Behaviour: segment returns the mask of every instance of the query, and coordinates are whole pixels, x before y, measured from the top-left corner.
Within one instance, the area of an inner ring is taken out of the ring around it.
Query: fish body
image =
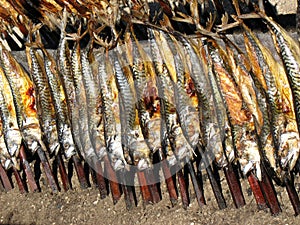
[[[85,88],[87,109],[88,111],[88,122],[89,132],[91,139],[93,145],[98,157],[101,159],[106,154],[105,143],[103,136],[103,127],[101,107],[102,102],[101,101],[101,97],[99,85],[94,76],[92,70],[90,62],[88,56],[88,49],[82,51],[81,57],[82,71],[82,76],[83,84]],[[99,72],[96,70],[97,74]],[[94,53],[89,53],[92,54]],[[95,63],[97,62],[92,62]]]
[[[181,127],[179,123],[179,119],[176,111],[175,94],[174,87],[167,67],[161,56],[159,42],[159,32],[153,31],[148,30],[150,39],[149,40],[150,42],[151,54],[153,58],[156,74],[156,78],[159,92],[161,112],[162,118],[166,126],[167,136],[176,157],[180,160],[192,157],[193,150],[184,135]]]
[[[120,112],[118,98],[118,93],[116,85],[113,71],[108,56],[104,55],[100,53],[97,57],[99,72],[98,76],[99,76],[100,91],[102,100],[102,109],[103,117],[104,133],[105,141],[108,154],[113,167],[115,170],[119,170],[124,169],[127,164],[123,154],[122,141],[121,135]]]
[[[43,60],[41,56],[34,47],[26,46],[27,60],[29,65],[31,78],[34,84],[37,101],[36,102],[37,107],[39,116],[41,123],[41,127],[48,147],[51,154],[53,153],[56,154],[58,153],[60,146],[59,144],[57,130],[55,117],[56,117],[53,103],[48,83],[45,69],[43,64]]]
[[[34,90],[34,85],[26,71],[23,68],[12,56],[9,52],[1,47],[0,52],[0,58],[2,66],[4,70],[5,75],[9,83],[13,95],[14,105],[16,109],[18,125],[21,131],[24,142],[30,151],[33,153],[40,148],[44,151],[46,151],[46,147],[42,139],[42,133],[38,118],[38,115],[35,103],[36,98]]]
[[[76,149],[71,130],[71,126],[66,100],[65,94],[58,72],[55,60],[51,56],[47,51],[48,50],[43,49],[44,55],[44,65],[50,92],[52,97],[55,110],[55,114],[58,131],[58,135],[59,141],[63,149],[63,152],[67,159],[76,154]]]
[[[12,165],[19,169],[19,163],[17,163],[17,159],[21,145],[22,139],[21,133],[17,122],[17,118],[12,95],[9,84],[1,67],[0,68],[0,104],[1,126],[1,143],[3,155],[6,159],[3,164],[6,169]]]
[[[87,160],[97,158],[94,148],[92,144],[91,138],[89,134],[88,117],[86,95],[84,87],[82,70],[81,57],[81,51],[79,41],[77,41],[73,49],[71,57],[71,66],[73,74],[73,79],[75,91],[76,100],[78,104],[73,106],[79,111],[79,117],[77,122],[79,126],[79,135],[83,153],[82,151],[81,153],[83,157]]]
[[[300,113],[300,50],[299,46],[287,32],[279,25],[270,18],[262,13],[260,15],[268,25],[273,37],[275,44],[277,50],[282,59],[286,74],[287,79],[290,86],[291,94],[290,96],[286,95],[288,97],[293,108],[285,112],[286,116],[285,119],[279,140],[279,155],[282,167],[286,170],[291,171],[294,167],[298,159],[300,146],[299,143]],[[295,118],[296,120],[296,125],[295,122]]]

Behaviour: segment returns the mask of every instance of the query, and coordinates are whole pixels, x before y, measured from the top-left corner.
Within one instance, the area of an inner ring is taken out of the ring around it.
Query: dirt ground
[[[176,206],[172,207],[168,197],[164,183],[161,184],[162,192],[162,200],[157,204],[144,207],[136,186],[138,206],[129,211],[125,208],[125,202],[122,197],[115,206],[110,195],[104,199],[100,199],[99,191],[94,186],[84,190],[78,188],[75,178],[73,182],[74,190],[52,194],[47,187],[42,187],[42,192],[34,193],[20,194],[17,188],[7,193],[3,192],[0,193],[0,224],[106,224],[187,224],[191,225],[200,224],[264,224],[300,224],[300,217],[295,217],[294,213],[286,192],[283,188],[276,187],[278,197],[283,212],[277,216],[272,216],[269,211],[259,211],[254,198],[250,190],[246,180],[242,180],[242,186],[244,195],[247,205],[237,210],[232,201],[231,196],[226,183],[221,174],[223,194],[226,200],[227,208],[223,210],[219,210],[211,189],[208,179],[204,181],[205,198],[208,204],[201,209],[198,205],[191,186],[190,191],[191,203],[187,210],[183,210],[180,198]],[[298,180],[295,188],[299,191]]]

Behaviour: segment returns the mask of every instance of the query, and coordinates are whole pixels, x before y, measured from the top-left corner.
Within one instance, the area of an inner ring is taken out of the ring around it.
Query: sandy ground
[[[162,199],[158,204],[143,206],[142,201],[137,189],[138,206],[129,211],[125,208],[125,202],[123,198],[114,206],[110,195],[104,199],[100,199],[99,191],[94,186],[84,190],[78,188],[75,180],[74,190],[52,194],[47,187],[42,186],[42,192],[34,193],[20,194],[16,188],[7,193],[4,192],[0,193],[0,223],[3,224],[187,224],[191,225],[198,224],[284,224],[300,224],[300,217],[294,217],[294,213],[286,192],[283,188],[276,188],[282,211],[280,215],[276,216],[272,216],[268,210],[264,211],[259,211],[254,198],[250,190],[246,180],[242,180],[242,186],[244,195],[247,205],[239,209],[235,208],[229,191],[226,183],[221,174],[223,193],[227,203],[227,208],[223,210],[219,210],[215,199],[212,193],[208,179],[204,181],[205,198],[208,204],[201,208],[198,205],[191,186],[190,191],[191,203],[187,210],[183,210],[180,198],[176,206],[172,207],[167,194],[164,183],[161,184],[162,192]],[[299,191],[298,183],[295,188]]]

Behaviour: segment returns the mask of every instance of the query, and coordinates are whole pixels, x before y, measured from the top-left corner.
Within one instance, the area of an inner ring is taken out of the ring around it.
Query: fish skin
[[[71,66],[70,51],[68,43],[66,36],[66,32],[67,14],[68,16],[66,9],[63,12],[63,18],[61,22],[61,35],[59,45],[57,51],[57,56],[56,60],[58,67],[59,72],[58,74],[61,80],[62,84],[65,94],[67,105],[69,118],[71,125],[71,130],[74,142],[75,142],[76,150],[78,150],[77,155],[83,152],[83,148],[81,144],[80,138],[79,123],[78,124],[79,118],[79,112],[77,107],[78,103],[75,94],[75,89],[73,79],[73,72]]]
[[[174,152],[175,156],[178,160],[182,160],[186,158],[192,158],[193,150],[183,134],[176,111],[173,82],[172,81],[170,75],[161,55],[161,46],[159,46],[160,40],[159,36],[159,32],[152,30],[148,29],[149,34],[149,38],[151,53],[152,58],[153,56],[154,65],[156,73],[156,80],[158,87],[158,92],[160,97],[161,113],[163,121],[165,121],[167,134],[168,139],[170,142],[171,147]]]
[[[223,146],[224,152],[226,156],[226,161],[220,163],[224,166],[234,161],[235,156],[233,139],[232,134],[232,130],[226,105],[216,78],[218,71],[218,66],[216,65],[218,62],[215,55],[217,53],[211,46],[211,40],[207,40],[208,43],[205,46],[207,57],[208,77],[211,85],[217,112],[217,116],[218,122],[220,129],[224,134],[223,139]]]
[[[126,60],[127,57],[122,57],[122,53],[127,54],[125,46],[121,45],[116,48],[116,54],[114,60],[115,74],[117,86],[119,90],[120,106],[122,118],[121,120],[121,124],[125,139],[124,143],[127,145],[122,147],[125,151],[125,146],[128,150],[133,164],[137,166],[140,171],[152,167],[152,156],[149,148],[144,138],[140,124],[137,111],[136,104],[136,93],[134,87],[133,72],[129,64]]]
[[[58,131],[58,135],[59,141],[62,147],[63,152],[66,158],[68,159],[76,154],[76,149],[71,130],[71,125],[68,113],[68,109],[66,101],[66,97],[62,85],[54,58],[48,53],[46,49],[42,48],[44,55],[44,63],[46,74],[48,79],[47,79],[53,101],[56,114],[56,120]]]
[[[38,118],[35,102],[35,98],[34,86],[27,73],[23,68],[12,56],[7,50],[3,49],[3,46],[0,46],[0,57],[1,63],[10,86],[13,96],[14,101],[14,105],[16,109],[19,128],[20,128],[22,135],[25,144],[32,153],[35,153],[39,148],[46,152],[47,148],[42,140],[42,133]]]
[[[219,166],[222,167],[222,163],[226,161],[224,153],[222,146],[222,135],[218,124],[216,110],[213,104],[213,96],[210,84],[207,75],[208,72],[203,60],[203,55],[201,55],[202,47],[197,46],[185,37],[178,36],[177,38],[182,44],[184,48],[185,54],[189,63],[190,61],[189,67],[191,77],[196,91],[199,104],[200,123],[201,135],[201,146],[204,147],[205,151],[210,154],[212,153],[217,164],[220,162]]]
[[[75,90],[75,96],[78,104],[74,106],[79,112],[78,124],[79,126],[79,135],[82,148],[83,152],[81,152],[82,156],[87,160],[92,160],[91,163],[97,157],[96,153],[89,135],[88,120],[87,104],[82,75],[81,52],[79,40],[77,40],[72,52],[71,57],[71,66],[73,74],[73,79]]]
[[[103,117],[104,133],[105,141],[107,150],[112,166],[116,171],[124,169],[127,163],[124,157],[123,152],[121,140],[121,130],[120,117],[118,98],[118,92],[115,86],[114,74],[112,70],[108,56],[100,53],[97,57],[99,72],[98,76],[99,76],[100,91],[102,100],[102,109]]]
[[[226,107],[228,111],[228,116],[232,131],[233,142],[235,151],[235,160],[238,160],[241,166],[242,171],[245,175],[254,168],[255,168],[257,177],[261,179],[260,161],[260,157],[256,134],[254,127],[254,123],[252,115],[243,100],[242,95],[239,88],[236,83],[232,74],[233,73],[231,63],[235,63],[228,57],[233,57],[222,49],[216,42],[212,42],[211,51],[216,51],[217,53],[213,55],[213,64],[217,73],[215,73],[216,79],[220,88],[223,97],[225,101]],[[231,51],[229,53],[233,54]]]
[[[28,62],[30,72],[30,76],[34,84],[36,96],[37,101],[36,102],[39,118],[41,122],[41,126],[45,139],[47,145],[51,154],[57,154],[60,148],[58,137],[56,124],[55,117],[56,117],[50,90],[48,83],[45,69],[43,64],[43,60],[41,56],[37,51],[35,47],[30,46],[29,42],[26,47],[27,62]]]
[[[258,13],[264,20],[267,24],[272,34],[275,45],[278,52],[281,57],[286,73],[292,94],[292,99],[293,99],[291,103],[294,107],[289,114],[295,114],[295,117],[286,118],[290,125],[285,127],[285,131],[280,138],[280,149],[282,149],[279,153],[281,164],[284,169],[288,169],[290,172],[294,167],[299,157],[300,142],[299,141],[300,117],[300,54],[300,50],[299,46],[287,32],[279,25],[270,18],[263,13]],[[296,127],[293,122],[293,118],[296,118]],[[289,145],[289,148],[286,146]]]
[[[88,111],[88,125],[90,137],[91,140],[96,153],[100,160],[106,155],[106,150],[105,141],[103,135],[103,127],[101,107],[102,102],[101,101],[101,96],[100,92],[99,83],[95,80],[95,76],[92,71],[92,66],[89,60],[88,53],[92,58],[91,54],[93,54],[92,49],[91,51],[89,46],[81,52],[82,76],[83,84],[85,88],[87,109]],[[95,72],[98,73],[97,69]],[[95,61],[91,63],[96,63]]]
[[[200,139],[200,125],[198,107],[198,101],[190,97],[190,96],[186,89],[188,85],[188,81],[191,80],[190,74],[187,63],[180,45],[177,40],[173,36],[165,34],[161,31],[162,39],[167,43],[163,49],[170,48],[170,53],[167,52],[162,54],[172,54],[174,63],[174,75],[170,74],[171,78],[174,83],[176,109],[179,117],[179,121],[182,128],[183,133],[189,143],[194,150],[199,143]],[[164,58],[171,58],[169,56]]]
[[[133,38],[132,43],[130,42],[132,46],[128,47],[127,54],[131,53],[133,55],[128,55],[128,59],[132,58],[132,61],[128,60],[131,65],[137,101],[137,105],[139,121],[145,142],[146,142],[150,150],[150,154],[149,158],[151,160],[154,153],[160,149],[164,150],[167,159],[172,166],[177,162],[172,151],[169,143],[166,137],[166,129],[164,124],[161,118],[160,110],[158,89],[156,84],[155,75],[154,69],[149,57],[146,52],[143,48],[140,43],[136,38],[133,31]],[[129,45],[129,40],[125,44]]]
[[[264,118],[264,122],[263,126],[261,130],[260,138],[262,146],[262,157],[264,158],[264,162],[267,166],[267,170],[269,173],[277,183],[283,183],[285,178],[285,173],[282,173],[282,169],[280,165],[278,152],[280,144],[277,142],[280,140],[278,135],[281,133],[279,129],[281,121],[283,121],[283,114],[281,108],[281,100],[280,92],[276,85],[276,80],[270,70],[270,64],[267,63],[270,62],[272,56],[267,51],[267,50],[249,28],[243,25],[244,31],[244,36],[246,48],[249,58],[252,63],[252,67],[257,67],[252,69],[254,75],[256,80],[256,84],[257,88],[264,90],[266,100],[264,104],[260,107],[263,113]],[[265,98],[259,97],[258,99],[261,100]],[[269,57],[269,61],[265,60]],[[273,58],[273,64],[275,61]]]
[[[1,126],[1,140],[1,144],[0,144],[3,149],[3,155],[6,159],[3,165],[7,169],[13,165],[19,170],[20,166],[17,160],[22,141],[22,137],[17,121],[16,113],[13,101],[13,97],[10,88],[9,84],[1,67],[0,68],[0,104]]]

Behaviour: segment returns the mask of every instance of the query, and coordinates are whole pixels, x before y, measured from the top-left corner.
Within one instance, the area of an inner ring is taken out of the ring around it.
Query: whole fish
[[[71,157],[76,154],[76,149],[71,130],[71,124],[68,112],[67,104],[65,95],[58,72],[55,60],[48,52],[46,49],[42,48],[44,56],[44,64],[45,70],[47,77],[47,81],[49,85],[49,89],[52,97],[56,115],[56,119],[57,129],[59,141],[61,144],[63,152],[67,159]]]
[[[180,160],[187,158],[192,158],[193,150],[183,134],[182,128],[179,123],[179,119],[176,111],[175,94],[173,83],[170,76],[169,72],[161,56],[160,49],[161,49],[160,42],[160,35],[158,31],[148,29],[151,54],[153,58],[155,68],[160,100],[162,118],[166,124],[167,136],[170,142],[172,148],[176,157]]]
[[[70,50],[68,46],[68,43],[66,35],[66,30],[65,32],[67,21],[67,12],[65,9],[63,12],[63,17],[61,23],[61,35],[57,53],[57,59],[56,59],[58,67],[59,72],[58,74],[61,80],[64,91],[67,104],[68,113],[71,124],[71,130],[76,147],[81,154],[83,152],[83,148],[81,144],[80,138],[79,123],[78,124],[79,118],[79,112],[77,107],[78,103],[75,94],[75,88],[73,80],[73,75],[71,67]]]
[[[122,48],[118,45],[116,52],[114,60],[115,74],[117,86],[119,90],[119,94],[121,115],[121,124],[123,132],[124,137],[122,143],[126,145],[123,148],[126,156],[126,148],[129,152],[129,156],[130,155],[134,165],[136,165],[139,170],[143,170],[149,168],[151,165],[151,159],[150,150],[147,144],[144,139],[140,125],[137,113],[136,104],[136,94],[134,88],[133,73],[129,64],[122,55]]]
[[[219,73],[218,67],[217,62],[218,64],[218,56],[215,55],[218,53],[211,48],[211,42],[215,42],[213,39],[208,40],[204,47],[206,52],[206,56],[208,71],[208,77],[211,85],[217,112],[217,117],[218,123],[221,129],[220,129],[223,134],[223,147],[227,161],[222,163],[224,165],[233,162],[234,158],[235,158],[233,138],[232,135],[232,127],[230,123],[228,112],[225,101],[223,97],[216,77],[216,73]]]
[[[18,125],[21,131],[23,139],[25,143],[29,150],[33,153],[40,149],[44,150],[45,152],[47,148],[42,140],[42,133],[38,118],[38,113],[36,109],[35,100],[34,83],[30,80],[29,76],[23,68],[1,44],[0,49],[0,58],[3,69],[12,91],[14,103],[16,109]]]
[[[73,80],[75,89],[75,93],[76,99],[78,104],[74,106],[79,112],[78,124],[79,126],[79,135],[83,152],[81,152],[82,156],[87,160],[94,160],[97,156],[94,148],[92,144],[91,138],[89,134],[88,120],[88,116],[86,96],[85,90],[84,88],[81,59],[81,51],[80,46],[79,39],[77,39],[72,52],[71,57],[71,65],[73,76]]]
[[[4,163],[4,168],[8,169],[8,167],[12,165],[19,169],[19,164],[17,159],[21,145],[22,140],[22,136],[17,122],[17,118],[16,111],[14,105],[12,93],[9,84],[1,67],[0,68],[0,104],[1,126],[1,139],[3,140],[2,147],[3,148],[2,153],[8,159]]]
[[[112,69],[108,55],[102,54],[104,53],[99,53],[96,58],[99,64],[99,75],[98,73],[99,78],[100,90],[102,101],[102,107],[104,130],[104,134],[106,145],[107,151],[112,164],[112,166],[115,170],[119,170],[124,169],[127,163],[124,157],[123,152],[121,140],[121,132],[120,115],[118,99],[118,93],[114,77],[114,73]]]
[[[41,55],[37,51],[37,47],[29,46],[34,44],[32,43],[27,43],[26,48],[27,62],[28,62],[31,78],[34,84],[36,96],[37,101],[36,102],[38,112],[41,126],[45,139],[47,145],[51,154],[57,154],[60,148],[57,131],[56,122],[56,117],[53,102],[51,95],[50,90],[47,79],[46,73]]]
[[[187,62],[189,62],[189,69],[192,80],[196,91],[199,104],[200,123],[201,137],[201,146],[204,147],[207,153],[212,153],[215,161],[221,168],[226,161],[225,156],[222,146],[222,138],[223,132],[220,132],[220,128],[218,124],[217,117],[217,113],[215,107],[213,103],[213,95],[211,87],[209,82],[208,75],[208,71],[205,65],[203,60],[203,56],[200,51],[201,51],[201,46],[199,51],[195,43],[193,43],[184,36],[175,36],[181,42],[184,47],[185,56],[187,57]]]
[[[166,60],[172,56],[173,58],[172,62],[174,62],[174,75],[170,74],[174,86],[175,94],[176,109],[179,117],[179,121],[183,132],[187,140],[194,150],[199,143],[200,139],[200,125],[198,107],[198,102],[196,96],[190,96],[187,90],[187,86],[189,89],[189,83],[191,80],[188,64],[185,57],[180,44],[173,36],[165,34],[164,32],[160,32],[161,34],[161,39],[164,49],[171,49],[168,51],[163,51],[162,54],[168,56],[165,56]],[[169,63],[169,61],[166,61],[167,66]],[[171,64],[168,68],[172,68]]]
[[[256,172],[257,177],[261,179],[261,173],[260,164],[261,160],[257,140],[257,136],[255,130],[253,117],[246,105],[243,99],[239,88],[232,75],[235,65],[230,65],[234,62],[229,57],[234,53],[229,50],[230,55],[222,49],[216,42],[211,42],[210,49],[214,67],[216,79],[220,88],[223,98],[224,98],[229,115],[229,120],[231,127],[234,147],[236,151],[235,160],[239,161],[242,170],[245,175],[254,168]]]
[[[286,73],[289,85],[290,85],[291,95],[287,96],[293,105],[293,109],[289,110],[287,119],[289,123],[284,129],[282,136],[280,138],[280,146],[279,155],[282,167],[291,171],[294,167],[298,159],[299,155],[299,150],[300,144],[299,140],[300,118],[300,89],[299,85],[300,81],[300,50],[299,46],[287,32],[279,25],[270,18],[260,11],[259,14],[264,20],[267,24],[272,34],[275,46],[281,57]],[[296,118],[296,124],[292,121]],[[289,146],[287,149],[287,142]]]
[[[282,150],[279,149],[280,144],[279,143],[281,130],[283,126],[284,121],[286,121],[282,108],[282,97],[277,84],[276,79],[271,71],[271,67],[275,67],[276,62],[270,52],[262,44],[249,28],[243,25],[244,31],[244,39],[248,56],[251,61],[252,69],[254,75],[256,79],[256,88],[263,89],[266,95],[266,101],[265,106],[260,107],[264,116],[264,122],[260,136],[262,147],[262,155],[264,158],[264,163],[266,163],[269,174],[280,184],[284,179],[279,161],[279,157],[278,153]],[[269,64],[271,59],[273,58],[273,63]],[[270,109],[271,113],[267,111]],[[261,96],[259,99],[263,99]]]
[[[150,159],[157,150],[162,149],[162,136],[164,132],[161,131],[162,122],[161,118],[159,100],[158,89],[156,84],[154,67],[153,69],[149,56],[144,49],[142,45],[137,39],[133,31],[132,34],[133,39],[128,38],[125,43],[128,47],[128,59],[132,58],[131,64],[135,89],[139,121],[143,135],[144,139],[149,147],[151,154]],[[170,150],[166,155],[169,161],[172,154]]]
[[[92,68],[88,55],[90,55],[91,58],[93,53],[91,49],[91,42],[87,48],[81,52],[82,76],[83,84],[85,88],[87,109],[88,111],[88,122],[89,132],[91,139],[93,145],[98,157],[101,159],[106,153],[106,149],[104,137],[103,133],[104,131],[102,118],[101,105],[102,104],[100,90],[99,86],[99,82],[95,79],[95,75],[93,75]],[[98,73],[97,67],[95,73]],[[96,61],[91,63],[97,64]]]

